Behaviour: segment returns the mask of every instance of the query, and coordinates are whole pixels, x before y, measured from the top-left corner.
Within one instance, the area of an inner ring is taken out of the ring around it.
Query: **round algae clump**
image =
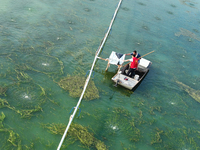
[[[75,76],[68,76],[62,79],[58,82],[59,86],[63,88],[65,90],[69,91],[70,96],[75,97],[80,97],[84,87],[85,81],[86,80],[85,77],[82,77],[77,75]],[[83,98],[87,100],[91,100],[99,98],[99,94],[98,90],[95,85],[94,82],[95,81],[90,80],[85,93]]]

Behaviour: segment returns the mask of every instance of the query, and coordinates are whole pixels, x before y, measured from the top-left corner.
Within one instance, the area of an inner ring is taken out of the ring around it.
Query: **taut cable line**
[[[120,0],[114,14],[109,27],[103,39],[102,40],[98,49],[96,52],[96,54],[91,68],[88,76],[85,82],[85,83],[82,93],[76,106],[72,115],[71,115],[67,126],[61,140],[57,148],[57,150],[61,150],[60,149],[65,138],[71,124],[78,109],[81,102],[86,89],[90,79],[91,75],[93,71],[94,66],[97,60],[98,56],[102,49],[110,32],[111,29],[114,21],[116,17],[117,13],[122,2],[122,0]]]

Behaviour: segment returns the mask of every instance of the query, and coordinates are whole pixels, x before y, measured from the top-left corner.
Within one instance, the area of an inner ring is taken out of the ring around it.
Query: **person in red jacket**
[[[126,75],[130,77],[134,77],[135,75],[135,71],[138,67],[138,58],[135,57],[135,55],[132,55],[132,59],[124,60],[127,61],[131,61],[130,67]]]

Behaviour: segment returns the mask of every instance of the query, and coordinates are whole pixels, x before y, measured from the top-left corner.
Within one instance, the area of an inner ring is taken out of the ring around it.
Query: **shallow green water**
[[[116,71],[116,66],[111,66],[105,73],[107,62],[98,60],[95,66],[93,80],[99,92],[100,98],[90,101],[83,100],[80,107],[82,112],[75,117],[74,122],[88,128],[89,132],[93,133],[95,138],[102,141],[110,150],[134,149],[139,150],[170,149],[200,149],[200,117],[199,104],[175,81],[179,81],[197,91],[200,87],[199,83],[200,79],[199,55],[200,29],[199,9],[200,5],[197,0],[173,0],[158,1],[148,0],[136,1],[124,0],[113,25],[112,30],[100,56],[107,59],[112,51],[121,53],[128,53],[136,49],[143,55],[155,49],[155,52],[145,57],[153,62],[149,73],[134,93],[121,87],[116,88],[111,80]],[[68,124],[71,109],[77,104],[78,98],[69,97],[69,91],[65,91],[56,83],[68,75],[73,75],[79,72],[84,76],[91,67],[97,49],[106,32],[118,2],[117,0],[106,1],[94,0],[71,0],[65,1],[37,0],[33,2],[21,0],[14,2],[10,0],[1,0],[0,5],[0,85],[2,89],[0,95],[1,100],[0,111],[0,116],[5,115],[0,132],[0,149],[19,149],[21,144],[21,149],[56,149],[63,135],[57,134],[52,134],[48,129],[44,128],[44,124]],[[68,147],[62,148],[71,150],[78,149],[88,149],[78,140],[74,140],[68,136],[64,143]],[[13,131],[15,134],[16,140],[9,140]],[[89,149],[96,149],[93,144]]]

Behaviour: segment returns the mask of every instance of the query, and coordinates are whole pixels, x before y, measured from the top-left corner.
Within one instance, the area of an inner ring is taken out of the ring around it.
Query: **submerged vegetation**
[[[0,121],[0,131],[3,127],[3,122],[5,118],[5,116],[3,112],[1,112]]]
[[[161,18],[156,16],[157,17],[153,17],[157,20],[161,20]]]
[[[168,14],[173,15],[173,12],[169,11],[167,11]]]
[[[3,122],[5,118],[5,116],[3,112],[1,112],[0,119],[0,132],[9,133],[9,136],[7,140],[8,144],[9,145],[5,146],[10,148],[13,147],[13,146],[17,148],[17,150],[21,150],[21,141],[18,134],[13,131],[13,130],[5,128],[3,124]]]
[[[189,37],[197,40],[200,41],[200,37],[196,35],[196,34],[186,29],[182,28],[180,28],[180,32],[174,33],[176,34],[174,35],[179,37],[180,35],[187,36]]]
[[[141,128],[144,123],[145,125],[145,121],[143,120],[142,113],[140,110],[137,114],[133,115],[127,110],[123,108],[117,107],[119,108],[114,108],[111,114],[108,114],[108,118],[106,121],[105,126],[108,133],[108,134],[115,135],[117,131],[118,132],[121,132],[125,134],[126,135],[130,142],[139,142],[141,139],[142,138],[141,133]]]
[[[75,97],[80,97],[83,90],[86,78],[80,75],[74,75],[76,76],[68,75],[67,77],[63,78],[58,82],[59,86],[65,90],[69,91],[70,96]],[[90,80],[84,95],[83,98],[87,100],[89,100],[98,99],[99,97],[99,93],[97,87],[95,85],[94,81]]]
[[[33,116],[35,115],[33,115],[35,112],[42,111],[42,109],[39,105],[34,107],[25,109],[22,107],[21,109],[19,108],[17,109],[16,107],[12,106],[11,107],[7,100],[3,99],[0,98],[0,108],[6,107],[10,109],[15,111],[16,113],[20,114],[22,118],[29,118],[29,119]]]
[[[163,134],[163,130],[159,130],[157,127],[156,132],[156,133],[153,138],[151,142],[151,146],[153,144],[159,143],[162,143],[162,140],[161,135]]]
[[[38,55],[40,56],[34,55],[28,55],[25,59],[24,61],[28,67],[32,70],[43,73],[48,74],[63,74],[63,69],[64,67],[62,61],[61,61],[56,57],[55,57],[48,55]]]
[[[130,9],[126,7],[121,7],[121,9],[125,11],[129,11]]]
[[[43,88],[39,85],[35,84],[32,82],[17,82],[17,83],[10,86],[7,96],[3,99],[0,98],[0,108],[4,108],[6,107],[12,110],[21,115],[22,118],[28,118],[30,119],[36,111],[37,112],[42,111],[42,104],[44,104],[47,98],[46,97],[44,88]],[[13,100],[14,98],[14,102]]]
[[[2,95],[6,96],[6,92],[8,88],[6,87],[0,87],[0,97]]]
[[[101,141],[95,138],[93,133],[89,132],[87,127],[83,127],[82,125],[78,124],[72,124],[69,129],[68,133],[70,137],[74,139],[75,141],[78,140],[87,148],[94,147],[98,150],[107,150],[107,148],[105,144]],[[61,134],[61,136],[64,132],[66,127],[66,125],[62,124],[57,124],[53,123],[51,124],[42,124],[43,127],[49,129],[49,131],[53,134]]]
[[[183,90],[187,92],[190,96],[198,102],[200,103],[200,91],[198,90],[196,90],[188,86],[181,82],[177,81],[175,82],[180,85]]]
[[[3,99],[0,98],[0,108],[2,108],[6,107],[12,109],[16,109],[13,107],[11,107],[7,100]]]
[[[14,150],[23,150],[23,149],[27,150],[31,150],[33,147],[33,143],[30,144],[30,146],[24,145],[22,145],[22,141],[18,133],[14,132],[14,130],[13,129],[4,127],[3,122],[6,116],[5,116],[3,112],[1,112],[0,119],[0,128],[1,138],[1,142],[0,149],[11,150],[11,149]]]
[[[145,6],[147,5],[141,2],[137,2],[139,5]]]
[[[67,125],[57,122],[66,122],[66,117],[75,103],[67,101],[66,95],[61,88],[68,91],[70,96],[75,97],[80,97],[82,91],[86,80],[85,75],[75,74],[70,74],[79,67],[85,71],[90,66],[96,50],[106,29],[104,25],[106,19],[102,15],[102,7],[104,13],[110,8],[110,13],[115,6],[110,3],[102,3],[97,6],[95,0],[83,0],[85,1],[66,2],[56,1],[47,3],[47,1],[39,1],[43,3],[38,10],[37,2],[29,4],[23,3],[18,14],[14,5],[6,1],[2,2],[0,33],[1,37],[0,76],[1,80],[0,91],[0,149],[4,150],[13,150],[56,149],[57,144]],[[160,86],[158,91],[156,87],[162,80],[161,78],[152,85],[153,82],[148,82],[148,86],[140,87],[136,92],[124,91],[127,95],[119,93],[123,90],[116,90],[111,83],[110,76],[106,75],[103,84],[98,80],[102,80],[104,74],[101,71],[104,65],[101,61],[94,66],[98,72],[95,76],[95,80],[90,81],[84,96],[84,100],[91,100],[100,98],[100,100],[86,102],[82,102],[81,107],[82,113],[74,120],[83,125],[73,123],[70,128],[62,149],[77,149],[73,147],[79,146],[83,149],[95,149],[99,150],[116,149],[130,150],[135,149],[167,149],[165,150],[192,149],[196,150],[200,149],[200,122],[197,109],[193,112],[191,105],[186,102],[181,94],[167,91],[172,88],[165,84]],[[109,52],[118,46],[118,51],[123,51],[123,46],[130,46],[129,41],[140,49],[138,50],[153,48],[159,49],[157,57],[153,60],[157,62],[165,52],[165,47],[167,40],[154,40],[143,34],[136,38],[130,38],[119,46],[117,42],[119,37],[123,39],[123,34],[116,34],[119,30],[114,31],[107,42],[101,56],[108,56]],[[150,8],[148,3],[136,1],[136,5],[141,9],[133,8],[124,3],[121,8],[122,13],[132,12],[134,14],[140,14],[144,17],[140,22],[137,18],[127,21],[125,17],[120,17],[116,27],[137,21],[135,27],[149,32],[151,28],[151,21],[146,25],[141,25],[141,21],[146,22],[149,16],[153,16],[154,14],[146,14]],[[182,28],[174,35],[179,36],[185,36],[200,41],[198,27],[194,26],[189,31]],[[182,83],[177,81],[182,89],[198,102],[200,102],[200,92]],[[154,71],[165,69],[166,75],[173,73],[174,65],[169,72],[159,60],[159,68],[154,62]],[[194,0],[178,0],[182,3],[190,7],[195,7]],[[188,22],[192,19],[187,18],[188,14],[191,18],[192,8],[184,16],[185,20],[179,19],[177,23]],[[163,9],[158,9],[154,21],[161,21]],[[175,12],[176,8],[181,8],[177,4],[169,6],[173,10],[165,12],[171,15]],[[149,75],[150,78],[159,77],[163,75],[158,73]],[[170,5],[166,3],[160,5],[160,7]],[[12,13],[6,12],[12,8]],[[172,18],[179,17],[177,13]],[[144,7],[147,11],[141,11]],[[98,89],[102,91],[100,96]],[[48,122],[55,122],[50,124],[45,124]],[[148,148],[142,148],[143,144]],[[102,16],[103,20],[98,22]],[[153,29],[159,28],[155,25]],[[168,51],[174,50],[172,42],[172,49]],[[170,85],[173,83],[168,79]],[[85,124],[91,126],[86,128]],[[174,37],[166,36],[169,39]],[[73,5],[63,5],[69,3]],[[19,19],[21,14],[23,19]],[[173,29],[169,31],[175,33]],[[43,124],[43,129],[39,124]],[[115,144],[120,147],[115,148]],[[97,87],[96,82],[100,83]],[[47,103],[50,99],[51,103]],[[48,13],[51,8],[51,13]],[[182,48],[183,45],[178,45]]]
[[[170,6],[174,8],[176,8],[176,5],[172,4]]]
[[[191,0],[179,0],[181,3],[192,8],[196,8],[195,5],[197,3]]]

